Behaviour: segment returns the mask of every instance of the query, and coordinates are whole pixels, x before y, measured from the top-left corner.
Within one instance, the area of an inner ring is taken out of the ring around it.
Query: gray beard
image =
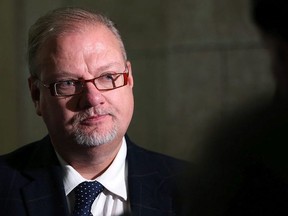
[[[115,139],[117,135],[117,131],[116,127],[113,127],[110,131],[104,134],[100,134],[94,131],[91,133],[90,134],[84,133],[80,130],[76,130],[74,134],[74,138],[77,144],[82,146],[91,147],[99,146],[110,142],[114,140]]]
[[[80,113],[75,117],[74,122],[74,130],[73,137],[75,141],[78,145],[89,147],[93,147],[101,145],[108,143],[112,141],[116,138],[118,131],[118,127],[114,124],[113,128],[106,132],[97,132],[97,129],[93,131],[85,132],[84,132],[80,129],[78,127],[79,122],[83,119],[94,114],[100,114],[98,115],[109,113],[114,113],[111,111],[104,111],[100,109],[92,108],[90,109]]]

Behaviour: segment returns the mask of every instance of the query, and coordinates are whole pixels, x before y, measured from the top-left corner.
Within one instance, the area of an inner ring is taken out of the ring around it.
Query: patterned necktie
[[[90,211],[91,211],[91,208],[92,204],[98,195],[102,192],[104,188],[103,185],[96,181],[90,182],[86,182],[86,181],[81,183],[74,189],[75,193],[75,206],[73,211],[72,216],[88,216],[92,215]]]

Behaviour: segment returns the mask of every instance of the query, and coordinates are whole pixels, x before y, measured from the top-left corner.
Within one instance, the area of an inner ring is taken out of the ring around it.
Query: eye
[[[117,75],[118,74],[107,73],[102,75],[97,79],[100,81],[104,81],[102,82],[109,81],[114,81]]]
[[[65,81],[62,83],[68,86],[77,84],[76,83],[74,80],[66,80],[68,81]]]
[[[79,86],[77,85],[81,84],[81,82],[76,80],[64,80],[66,81],[61,81],[57,83],[59,87],[64,87]]]
[[[105,74],[101,76],[103,79],[110,80],[114,80],[115,74],[107,73],[109,74]]]

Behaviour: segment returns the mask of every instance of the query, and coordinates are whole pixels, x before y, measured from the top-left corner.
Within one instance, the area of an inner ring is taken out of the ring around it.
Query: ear
[[[38,86],[37,87],[37,82],[35,78],[31,77],[28,78],[28,83],[30,91],[30,94],[34,104],[37,115],[41,116],[40,101],[40,90]]]
[[[134,85],[134,82],[132,73],[132,69],[131,62],[129,61],[127,61],[126,65],[127,65],[129,73],[128,80],[128,84],[132,89]]]

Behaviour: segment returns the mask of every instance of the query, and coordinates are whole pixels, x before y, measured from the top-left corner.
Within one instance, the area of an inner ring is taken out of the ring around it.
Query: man
[[[176,208],[176,194],[178,175],[186,163],[172,158],[145,150],[132,143],[126,134],[133,112],[133,80],[131,63],[127,60],[125,48],[118,32],[111,21],[101,15],[77,8],[63,8],[55,10],[40,18],[29,30],[28,55],[30,73],[29,84],[30,90],[37,114],[43,118],[49,133],[44,139],[23,147],[7,155],[1,157],[0,215],[42,215],[77,215],[78,191],[78,185],[82,185],[88,193],[86,186],[92,180],[97,180],[97,192],[101,193],[93,200],[88,201],[92,206],[83,206],[88,209],[87,214],[100,215],[120,215],[124,214],[141,215],[173,215],[181,211]]]

